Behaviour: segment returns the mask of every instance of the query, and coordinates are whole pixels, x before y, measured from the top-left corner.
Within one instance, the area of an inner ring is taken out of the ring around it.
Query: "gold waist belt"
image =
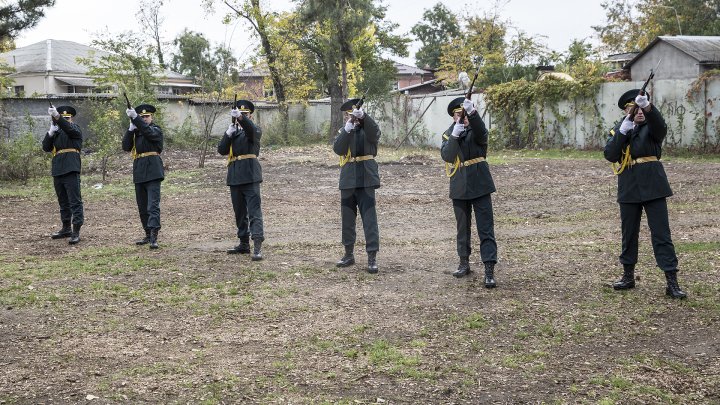
[[[359,162],[369,160],[373,160],[374,158],[374,156],[370,155],[364,155],[362,156],[352,157],[347,161],[350,162]]]
[[[143,153],[138,154],[133,158],[136,159],[151,156],[156,156],[160,154],[157,152],[145,152]]]
[[[72,148],[68,148],[66,149],[62,149],[58,150],[55,152],[56,154],[69,153],[80,153],[80,151],[76,149]]]
[[[236,160],[251,159],[257,158],[258,157],[254,154],[245,154],[241,155],[235,156],[229,159],[228,162],[231,162]]]
[[[644,157],[640,157],[635,159],[631,161],[630,165],[632,166],[632,165],[650,162],[660,160],[655,156],[648,156]]]
[[[477,158],[476,158],[462,162],[461,165],[465,167],[478,163],[482,162],[486,160],[485,157],[479,157]]]

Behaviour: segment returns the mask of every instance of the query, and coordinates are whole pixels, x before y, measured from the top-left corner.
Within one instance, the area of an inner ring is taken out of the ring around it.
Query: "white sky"
[[[555,51],[564,52],[573,40],[586,38],[594,45],[598,43],[591,25],[601,25],[605,20],[605,14],[600,4],[603,0],[501,0],[500,13],[504,20],[510,20],[513,26],[531,35],[543,36],[543,42]],[[141,2],[137,0],[56,0],[56,5],[47,11],[45,16],[35,28],[23,32],[16,42],[17,47],[24,46],[48,39],[70,40],[88,45],[98,32],[106,30],[112,33],[139,29],[136,16]],[[213,46],[230,43],[236,57],[243,62],[248,56],[247,48],[258,43],[256,37],[249,37],[253,29],[243,20],[235,25],[222,25],[222,17],[230,9],[220,0],[215,0],[215,13],[209,12],[201,7],[202,0],[165,0],[165,6],[161,12],[163,19],[163,39],[169,43],[185,28],[202,33],[211,40]],[[386,18],[400,25],[395,33],[411,37],[410,28],[422,19],[422,13],[440,0],[383,0],[388,9]],[[497,3],[493,0],[478,0],[462,3],[443,0],[443,4],[452,12],[479,15],[492,9]],[[280,11],[290,10],[293,6],[292,0],[262,0],[261,5],[269,10]],[[421,44],[416,41],[411,44],[409,57],[392,59],[414,66],[414,54]]]

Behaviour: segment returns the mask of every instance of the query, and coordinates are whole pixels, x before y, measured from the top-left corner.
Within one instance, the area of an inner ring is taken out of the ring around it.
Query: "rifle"
[[[132,107],[127,96],[125,92],[123,92],[124,97],[126,101],[126,104],[128,109],[132,109]]]
[[[479,60],[477,64],[478,66],[475,74],[470,84],[468,91],[465,96],[466,99],[471,100],[474,84],[479,74],[480,70],[480,64],[482,61],[482,57],[479,57]],[[465,111],[464,107],[461,111],[460,116],[458,123],[463,123],[464,121],[465,115]]]
[[[237,108],[237,93],[235,93],[234,96],[234,101],[232,106],[232,110],[238,109]],[[236,117],[231,117],[231,124],[235,125],[237,130],[237,121]]]
[[[646,88],[650,82],[654,77],[655,71],[659,66],[662,59],[662,57],[658,62],[654,69],[652,68],[650,69],[650,73],[648,77],[641,88],[639,92],[639,95],[645,95],[646,93]],[[632,121],[634,118],[636,114],[639,107],[635,105],[632,110],[630,114],[630,120]]]
[[[364,102],[364,100],[369,90],[369,87],[357,103],[353,105],[353,109],[357,109],[361,108]],[[352,118],[353,122],[357,122],[360,121],[353,116]]]
[[[53,108],[54,108],[54,106],[51,101],[50,95],[48,93],[47,97],[49,104],[50,107]],[[55,118],[51,116],[51,120],[54,122],[56,122]]]

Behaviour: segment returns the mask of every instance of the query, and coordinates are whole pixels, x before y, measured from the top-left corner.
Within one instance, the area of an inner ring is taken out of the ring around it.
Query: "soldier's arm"
[[[333,149],[334,153],[340,156],[346,155],[349,147],[350,141],[352,137],[349,133],[345,131],[344,127],[338,131],[338,134],[335,139],[333,145]]]
[[[232,143],[232,138],[224,134],[221,138],[219,144],[218,142],[217,150],[219,154],[224,156],[229,154],[230,151],[230,147]]]
[[[42,140],[42,147],[43,151],[47,152],[51,152],[53,148],[54,144],[54,137],[50,137],[48,133],[47,132]]]
[[[82,133],[79,126],[75,123],[71,123],[61,116],[57,120],[57,126],[61,129],[67,134],[69,138],[74,139],[82,139]]]
[[[148,141],[155,142],[161,142],[163,139],[163,134],[161,128],[155,125],[148,125],[139,115],[131,121],[134,123],[137,128],[139,134],[137,135],[145,137]]]
[[[624,148],[629,143],[629,138],[627,135],[623,135],[619,130],[622,120],[616,124],[614,128],[609,131],[609,138],[605,147],[604,152],[604,157],[609,161],[614,163],[621,161],[622,152]]]
[[[451,136],[449,130],[443,134],[443,142],[441,148],[441,156],[444,161],[450,163],[454,163],[458,155],[459,149],[459,143],[457,138]]]
[[[372,144],[377,144],[379,140],[381,133],[378,125],[373,118],[366,114],[365,114],[362,120],[363,122],[363,128],[365,132],[365,140]]]
[[[259,128],[255,126],[255,125],[248,117],[243,117],[239,122],[240,125],[245,132],[247,138],[249,142],[254,142],[256,139],[259,140],[261,136],[261,132],[258,137]]]
[[[656,143],[660,144],[663,140],[667,134],[667,126],[661,113],[655,106],[651,104],[650,111],[646,112],[645,113],[646,118],[649,129],[649,135]]]
[[[127,130],[124,135],[122,141],[122,147],[123,151],[128,152],[132,151],[133,145],[134,136],[133,131],[131,131]]]
[[[473,132],[473,141],[478,145],[484,146],[488,144],[488,131],[484,123],[477,110],[472,113],[468,117],[469,124]]]

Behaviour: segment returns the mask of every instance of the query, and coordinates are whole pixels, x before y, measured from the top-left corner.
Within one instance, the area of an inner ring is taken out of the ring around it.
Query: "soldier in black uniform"
[[[647,216],[656,263],[664,272],[667,282],[666,294],[673,298],[686,298],[687,294],[681,290],[677,281],[678,261],[671,238],[666,198],[673,195],[662,164],[659,160],[662,152],[662,143],[667,133],[667,127],[660,111],[648,101],[647,95],[640,95],[638,88],[624,93],[618,101],[618,107],[627,114],[623,121],[617,123],[612,130],[604,151],[605,158],[614,164],[619,164],[619,168],[614,168],[618,178],[618,189],[617,198],[620,208],[622,235],[622,251],[619,258],[624,268],[623,277],[612,285],[617,290],[631,289],[635,287],[634,271],[638,256],[638,240],[643,208]],[[633,118],[631,113],[636,107],[638,111]]]
[[[136,200],[143,229],[145,230],[145,238],[134,242],[138,245],[150,244],[150,249],[158,249],[157,241],[158,233],[161,227],[160,218],[160,207],[161,183],[164,179],[164,173],[163,162],[160,156],[163,148],[163,133],[160,127],[153,123],[153,114],[157,111],[153,105],[143,104],[133,108],[126,109],[126,113],[131,120],[130,125],[123,138],[122,143],[123,150],[132,154],[133,162],[133,181],[135,185]]]
[[[72,122],[77,110],[69,106],[61,106],[57,108],[49,107],[48,112],[52,119],[51,126],[42,141],[42,147],[45,152],[52,152],[53,156],[51,173],[53,177],[55,190],[59,205],[62,224],[62,229],[51,235],[52,239],[70,237],[69,244],[74,245],[80,241],[80,229],[84,222],[84,213],[80,187],[81,160],[80,155],[83,140],[80,127]]]
[[[355,264],[354,253],[354,246],[356,239],[356,222],[358,207],[362,219],[368,257],[368,264],[367,271],[372,274],[377,273],[378,269],[376,255],[379,248],[379,234],[376,211],[375,189],[380,188],[380,181],[378,165],[374,158],[377,154],[378,141],[381,136],[381,132],[376,122],[360,108],[355,108],[361,99],[352,99],[340,106],[347,120],[343,128],[338,130],[338,134],[334,141],[333,149],[336,154],[340,156],[340,172],[339,187],[341,194],[342,242],[345,248],[345,254],[337,263],[337,267],[347,267]]]
[[[460,265],[452,275],[459,278],[470,273],[469,258],[471,251],[472,211],[474,210],[478,235],[480,239],[480,255],[485,268],[484,284],[486,288],[495,288],[494,267],[497,261],[497,247],[494,232],[494,224],[491,194],[496,191],[486,158],[488,147],[488,132],[482,119],[475,108],[473,102],[463,97],[458,97],[449,103],[447,110],[454,122],[443,135],[441,155],[446,164],[447,174],[451,177],[449,186],[457,227],[457,251],[460,258]],[[463,122],[459,122],[463,107],[466,114]]]
[[[252,122],[251,116],[254,111],[254,104],[247,100],[239,100],[231,111],[232,123],[222,137],[217,148],[219,154],[228,156],[226,184],[230,187],[230,195],[234,210],[237,229],[237,235],[240,240],[240,244],[226,252],[230,254],[245,254],[250,253],[249,240],[251,236],[254,245],[251,257],[252,261],[258,261],[263,259],[261,247],[264,240],[263,221],[261,206],[260,184],[262,180],[262,171],[258,160],[262,130]]]

